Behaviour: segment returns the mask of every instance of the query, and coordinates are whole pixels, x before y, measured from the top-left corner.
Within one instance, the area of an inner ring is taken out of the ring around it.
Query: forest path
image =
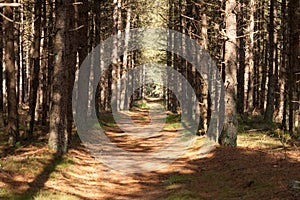
[[[126,173],[141,173],[147,171],[153,171],[166,167],[182,155],[188,149],[189,145],[196,138],[191,136],[191,139],[186,141],[180,141],[187,138],[183,133],[184,128],[182,128],[179,115],[172,114],[168,115],[159,99],[149,99],[146,101],[142,101],[145,108],[134,107],[132,110],[124,112],[113,113],[114,122],[105,122],[102,128],[105,130],[105,134],[101,134],[99,135],[97,131],[90,133],[94,140],[101,141],[97,144],[87,145],[93,156],[116,170]],[[175,121],[169,122],[171,118],[177,118]],[[107,119],[112,119],[112,117],[103,117]]]
[[[65,185],[62,187],[56,185],[57,180],[53,182],[48,182],[49,187],[56,189],[66,188],[66,193],[77,193],[81,197],[92,199],[162,199],[179,186],[165,190],[165,187],[175,184],[177,177],[176,173],[191,174],[199,169],[189,162],[197,159],[197,152],[199,152],[200,144],[204,142],[204,137],[199,138],[192,147],[177,159],[169,158],[168,155],[175,154],[172,150],[176,150],[176,145],[159,158],[147,156],[155,152],[159,152],[166,146],[177,136],[178,132],[182,128],[179,123],[180,119],[179,115],[167,114],[163,107],[160,99],[153,98],[138,103],[131,111],[121,112],[114,114],[114,121],[112,116],[103,116],[105,134],[109,140],[102,138],[96,140],[106,141],[97,147],[93,146],[93,151],[98,153],[101,148],[101,156],[91,153],[96,159],[90,157],[86,151],[78,148],[70,150],[69,154],[73,155],[75,166],[70,167],[69,171],[64,172],[65,176],[69,178],[59,181]],[[77,189],[70,192],[68,185],[74,182],[79,182],[80,177],[82,182],[77,185],[71,185]],[[145,169],[158,168],[157,164],[165,167],[154,171],[145,171]],[[168,180],[169,174],[175,178],[174,183],[171,182],[174,180]],[[103,153],[103,147],[108,147],[107,153]],[[110,165],[122,171],[112,169]],[[112,146],[119,149],[108,149]],[[100,162],[106,160],[105,164]],[[125,168],[130,165],[132,168]],[[184,177],[183,180],[190,180]],[[208,157],[213,156],[210,153]],[[142,169],[138,172],[139,167]]]
[[[201,159],[197,157],[201,145],[206,137],[199,137],[186,153],[162,169],[150,172],[144,172],[126,173],[115,170],[99,161],[96,156],[89,152],[83,145],[79,137],[74,137],[70,150],[62,159],[55,158],[46,146],[46,142],[39,143],[35,142],[35,145],[23,146],[7,153],[1,153],[0,188],[0,199],[58,199],[97,199],[101,200],[118,199],[143,199],[147,200],[168,199],[272,199],[297,199],[292,191],[288,187],[290,180],[300,180],[300,152],[298,147],[281,148],[279,141],[259,133],[253,133],[240,135],[238,141],[239,148],[230,148],[218,147]],[[120,148],[129,152],[144,155],[157,151],[174,137],[179,127],[175,121],[169,120],[175,116],[167,117],[167,122],[161,131],[154,133],[155,136],[148,135],[138,138],[134,137],[135,129],[130,129],[133,136],[121,130],[113,121],[111,116],[104,116],[106,134],[112,143],[116,144]],[[143,108],[124,113],[136,124],[140,126],[146,126],[150,124],[148,108]],[[143,157],[134,157],[132,165],[138,166]],[[147,102],[155,110],[160,106],[155,102]],[[107,158],[118,160],[111,153]],[[120,118],[125,125],[130,121]],[[153,119],[161,119],[161,115],[156,115]],[[122,166],[124,162],[120,161],[118,165]],[[46,134],[43,138],[49,138]]]

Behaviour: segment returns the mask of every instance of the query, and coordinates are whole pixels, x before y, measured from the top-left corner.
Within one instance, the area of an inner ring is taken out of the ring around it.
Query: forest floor
[[[69,152],[61,158],[55,156],[47,147],[48,132],[39,127],[35,133],[35,141],[28,143],[22,143],[10,148],[6,146],[7,137],[0,132],[0,199],[62,199],[66,200],[85,199],[143,199],[147,200],[166,199],[172,200],[181,199],[232,199],[299,199],[300,191],[289,186],[295,181],[300,181],[300,160],[299,141],[294,141],[275,132],[270,137],[270,131],[264,130],[265,126],[260,120],[248,118],[240,124],[237,148],[231,148],[217,147],[205,156],[199,158],[198,152],[206,137],[198,137],[196,141],[186,154],[179,158],[166,168],[153,172],[126,174],[113,170],[96,160],[81,143],[79,138],[75,133]],[[129,150],[146,152],[155,150],[157,146],[167,141],[166,136],[172,136],[178,127],[178,116],[169,115],[162,137],[155,137],[151,140],[139,141],[125,135],[121,135],[110,116],[106,116],[104,124],[107,129],[107,135],[125,149]],[[135,123],[142,125],[149,124],[147,106],[142,103],[129,114]]]

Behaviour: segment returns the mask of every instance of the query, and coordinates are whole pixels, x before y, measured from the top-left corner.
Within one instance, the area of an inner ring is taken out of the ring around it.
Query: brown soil
[[[79,139],[75,138],[69,152],[62,158],[54,157],[52,152],[47,148],[43,142],[38,145],[30,145],[15,149],[6,149],[1,144],[0,188],[20,196],[34,197],[40,190],[68,193],[81,199],[143,199],[147,200],[166,199],[261,199],[298,199],[297,192],[288,187],[291,180],[300,180],[300,157],[299,148],[293,147],[277,149],[267,148],[263,149],[243,147],[233,148],[218,147],[210,153],[200,159],[197,153],[199,149],[196,144],[188,152],[165,169],[153,172],[134,174],[126,174],[115,171],[100,163],[82,146]],[[140,150],[142,142],[133,140],[129,137],[116,136],[110,127],[109,135],[122,145],[131,150]],[[153,150],[153,143],[162,143],[166,139],[162,136],[143,143],[144,151]],[[205,139],[198,138],[198,145]]]

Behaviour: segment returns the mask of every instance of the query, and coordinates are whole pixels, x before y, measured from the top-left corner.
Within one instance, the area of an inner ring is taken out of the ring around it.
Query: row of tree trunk
[[[187,35],[198,42],[214,59],[219,69],[225,85],[225,126],[219,136],[219,143],[223,145],[236,146],[237,126],[237,114],[263,115],[267,124],[274,121],[282,123],[282,128],[294,134],[299,125],[300,92],[299,33],[300,10],[299,0],[227,0],[215,2],[208,0],[201,1],[181,0],[170,1],[128,0],[93,1],[83,0],[22,0],[18,2],[6,0],[6,5],[0,8],[3,15],[0,21],[1,28],[0,35],[0,48],[4,49],[0,54],[0,88],[5,87],[7,92],[0,91],[0,126],[7,126],[9,137],[9,144],[13,145],[20,140],[19,126],[24,128],[23,139],[32,139],[37,123],[49,127],[49,146],[61,154],[66,152],[71,138],[73,121],[72,112],[72,92],[76,76],[83,80],[98,80],[96,69],[84,74],[75,74],[91,50],[111,35],[119,34],[125,30],[125,41],[116,36],[111,53],[113,62],[101,78],[97,88],[88,84],[84,85],[85,90],[80,90],[78,96],[83,97],[78,100],[77,111],[84,120],[90,115],[101,110],[111,111],[112,92],[117,89],[116,83],[126,72],[152,59],[144,59],[147,54],[141,50],[131,52],[126,49],[130,35],[129,29],[151,26],[164,26]],[[215,105],[207,92],[215,87],[204,82],[202,77],[192,65],[178,55],[168,52],[157,55],[158,61],[175,69],[185,77],[196,92],[201,112],[199,130],[203,134],[208,128],[212,111],[211,105]],[[117,109],[123,110],[134,99],[123,91],[135,80],[127,80],[117,92]],[[164,95],[167,108],[173,112],[184,112],[172,91],[166,90]],[[137,99],[145,94],[145,86],[138,91],[131,91]],[[119,46],[126,46],[122,56],[118,57]],[[27,117],[23,120],[17,116],[25,110]],[[96,106],[88,105],[92,98],[96,98]],[[168,77],[164,86],[165,88],[170,81],[174,82],[173,77]],[[141,70],[141,82],[145,81],[143,78],[145,71]],[[179,45],[169,40],[169,45]],[[107,50],[101,47],[102,53]],[[188,94],[184,94],[189,101]]]

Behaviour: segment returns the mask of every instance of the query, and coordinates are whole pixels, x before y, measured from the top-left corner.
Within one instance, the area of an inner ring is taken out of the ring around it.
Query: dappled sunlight
[[[199,160],[197,156],[200,146],[204,141],[205,137],[199,137],[192,147],[183,155],[166,168],[153,172],[148,172],[136,174],[126,174],[113,170],[102,164],[95,159],[79,144],[75,145],[69,152],[64,159],[59,162],[54,166],[54,162],[42,162],[42,166],[51,171],[39,170],[38,171],[49,175],[42,187],[36,187],[42,184],[37,182],[36,183],[35,189],[46,191],[61,192],[76,197],[87,199],[164,199],[171,197],[186,198],[194,199],[199,198],[225,199],[229,198],[262,199],[276,195],[277,198],[287,198],[292,195],[288,190],[287,186],[290,180],[300,179],[299,170],[300,165],[299,158],[299,152],[297,149],[277,150],[277,151],[265,149],[257,150],[249,147],[229,148],[218,147]],[[1,162],[4,170],[11,178],[0,172],[0,187],[5,188],[9,188],[17,193],[21,194],[26,191],[31,187],[31,183],[39,177],[38,173],[34,176],[27,173],[18,172],[13,172],[13,165],[10,170],[6,168],[5,160]],[[31,146],[32,150],[26,147],[15,157],[19,158],[22,155],[27,155],[38,160],[48,152],[47,148],[40,150]],[[31,161],[23,165],[29,168],[33,159]],[[50,164],[53,168],[46,168]]]
[[[176,159],[170,160],[166,157],[144,157],[149,153],[158,151],[174,139],[178,134],[181,127],[176,125],[180,120],[180,115],[168,114],[164,128],[160,132],[144,138],[138,138],[121,130],[115,123],[111,115],[107,113],[102,116],[106,123],[102,123],[108,143],[103,145],[108,147],[112,144],[125,151],[113,151],[107,155],[109,159],[115,159],[119,166],[125,165],[125,161],[131,163],[133,168],[142,169],[140,173],[133,173],[127,162],[128,170],[117,171],[102,163],[95,153],[89,151],[97,151],[104,147],[96,143],[102,140],[97,131],[92,132],[91,143],[88,149],[82,144],[79,137],[75,135],[68,153],[60,158],[41,143],[35,145],[25,145],[15,149],[6,149],[1,160],[0,183],[0,188],[5,188],[0,195],[4,196],[13,193],[19,197],[34,196],[38,197],[56,195],[61,196],[68,194],[65,198],[76,199],[144,199],[149,200],[168,199],[265,199],[270,197],[287,198],[294,195],[288,189],[288,183],[292,180],[299,180],[300,152],[298,147],[284,143],[279,138],[273,137],[261,132],[242,133],[238,137],[238,148],[225,148],[208,141],[206,135],[197,137],[185,152]],[[144,109],[121,113],[142,124],[148,120],[149,116]],[[152,168],[158,162],[167,164],[162,168],[148,172],[142,171],[144,163]],[[174,153],[177,149],[168,149],[166,156]],[[128,157],[131,153],[136,153],[132,156]]]

